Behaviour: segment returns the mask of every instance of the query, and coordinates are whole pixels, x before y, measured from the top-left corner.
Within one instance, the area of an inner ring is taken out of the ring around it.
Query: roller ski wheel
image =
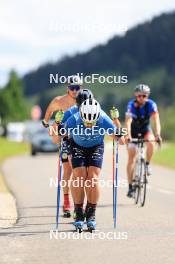
[[[74,224],[76,231],[76,232],[81,233],[83,232],[83,228],[84,222],[82,221],[75,221]]]
[[[96,221],[94,220],[89,220],[87,223],[87,228],[90,233],[93,233],[91,232],[95,231],[96,227]]]

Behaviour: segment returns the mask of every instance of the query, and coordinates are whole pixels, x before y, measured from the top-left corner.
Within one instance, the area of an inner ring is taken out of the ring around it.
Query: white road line
[[[175,192],[163,189],[159,189],[161,188],[157,189],[158,192],[169,195],[173,195]]]

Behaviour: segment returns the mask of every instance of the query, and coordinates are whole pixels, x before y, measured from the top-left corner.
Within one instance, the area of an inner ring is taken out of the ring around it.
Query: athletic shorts
[[[67,137],[63,139],[62,142],[62,162],[65,163],[63,162],[68,162],[68,155],[70,155],[70,141]]]
[[[137,129],[133,128],[135,129],[132,128],[131,130],[131,134],[132,138],[137,138],[139,137],[144,138],[148,136],[149,135],[153,134],[152,131],[151,127],[147,127],[147,129]],[[131,142],[128,144],[128,148],[132,148],[133,147],[135,148],[137,143],[135,142]]]
[[[102,167],[104,150],[104,144],[95,146],[93,147],[87,148],[77,145],[72,139],[71,141],[71,148],[72,166],[74,168],[81,167],[85,167],[94,166],[100,168]]]
[[[150,127],[145,127],[147,128],[141,129],[131,128],[131,134],[132,138],[138,138],[140,135],[142,139],[143,138],[148,134],[153,132],[152,131]]]

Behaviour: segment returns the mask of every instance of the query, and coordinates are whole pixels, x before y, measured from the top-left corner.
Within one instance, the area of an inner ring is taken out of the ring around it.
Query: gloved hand
[[[57,112],[55,116],[55,122],[58,124],[60,124],[64,116],[64,112],[61,110]]]
[[[43,118],[42,123],[42,125],[46,128],[50,127],[49,126],[49,125]]]
[[[162,142],[162,139],[160,135],[156,135],[155,138],[155,140],[159,145],[160,146]]]
[[[118,119],[119,117],[119,113],[118,109],[113,106],[111,110],[110,111],[111,119]]]

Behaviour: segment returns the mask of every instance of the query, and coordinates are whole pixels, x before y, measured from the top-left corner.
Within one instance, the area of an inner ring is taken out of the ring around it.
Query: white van
[[[24,141],[24,136],[26,128],[25,124],[22,122],[10,122],[9,124],[8,122],[7,129],[7,139],[11,140],[12,141],[20,142]]]

